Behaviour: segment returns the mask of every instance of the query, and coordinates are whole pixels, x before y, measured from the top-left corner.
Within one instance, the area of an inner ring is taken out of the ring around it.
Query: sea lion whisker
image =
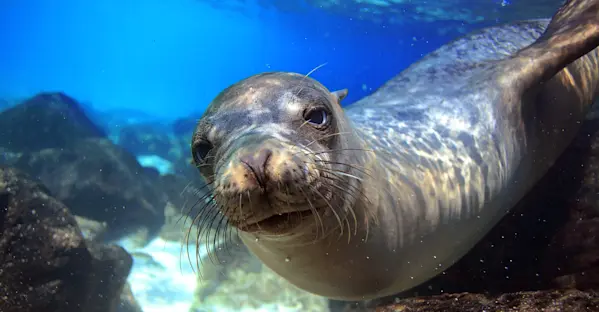
[[[348,230],[348,238],[347,243],[350,244],[351,242],[351,235],[352,231],[351,230],[351,226],[348,218],[346,217],[345,216],[344,221],[346,224],[347,222]]]
[[[318,221],[320,226],[320,230],[322,231],[322,235],[324,236],[326,232],[322,219],[318,211],[311,201],[310,200],[303,188],[298,188],[302,193],[304,196],[310,207],[310,209],[313,214]],[[317,230],[315,240],[317,240],[319,236],[319,228],[317,225]]]
[[[335,132],[337,133],[328,134],[324,135],[319,138],[315,139],[304,146],[307,148],[311,146],[313,144],[321,140],[332,137],[344,134],[351,134],[351,132]]]
[[[285,197],[285,200],[289,209],[289,211],[292,211],[290,202],[289,201],[289,189],[287,184],[285,184],[286,193],[284,193]],[[310,206],[310,210],[314,213],[313,214],[317,213],[317,211],[313,206],[302,189],[300,189]],[[318,232],[319,228],[317,226],[317,231],[316,235],[318,238]],[[291,217],[290,213],[289,215],[288,213],[288,222]]]
[[[339,153],[351,151],[353,151],[374,152],[374,150],[355,148],[345,148],[341,149],[334,149],[319,151],[311,152],[307,152],[303,150],[297,153],[303,153],[306,155],[318,155],[322,154]]]
[[[201,194],[203,193],[202,191],[207,188],[210,187],[213,182],[209,182],[204,184],[203,186],[199,188],[192,186],[192,181],[185,186],[179,194],[179,196],[183,196],[183,194],[187,192],[187,190],[191,189],[191,192],[195,195]]]
[[[197,168],[201,168],[202,166],[206,166],[211,164],[210,161],[211,160],[217,157],[215,156],[217,155],[212,155],[209,153],[202,159],[200,163],[199,163],[194,160],[193,159],[193,163],[196,167]]]
[[[209,220],[208,216],[212,213],[218,213],[218,205],[213,194],[210,194],[209,199],[205,200],[203,206],[199,211],[196,217],[192,222],[192,224],[195,224],[201,231],[204,227],[205,223]]]
[[[341,175],[358,180],[359,181],[363,181],[363,179],[357,176],[347,173],[337,170],[321,167],[319,170],[330,173],[335,173],[333,174]]]
[[[198,227],[196,235],[195,250],[195,267],[199,273],[200,271],[201,273],[201,262],[202,260],[200,256],[200,236],[202,229],[202,227]],[[208,210],[205,206],[203,210]],[[189,245],[186,246],[189,248]]]
[[[228,218],[227,220],[226,215],[222,214],[221,222],[222,226],[222,227],[219,233],[223,233],[222,234],[221,238],[217,241],[215,242],[217,243],[214,247],[216,252],[217,251],[222,250],[224,249],[230,257],[231,254],[228,248],[228,244],[227,237],[229,237],[231,244],[232,242],[232,238],[230,235],[230,229],[232,228],[229,223]],[[217,258],[218,260],[218,256],[217,254]],[[220,265],[220,261],[219,259],[219,263]],[[229,236],[226,235],[229,234]]]
[[[284,193],[283,192],[281,189],[281,182],[279,181],[277,181],[277,184],[278,192],[283,194],[285,198],[285,201],[289,209],[290,210],[291,210],[291,206],[289,202],[288,195],[288,188],[286,184],[285,187],[287,189],[287,193]],[[288,223],[291,217],[288,213],[287,217],[287,221]]]
[[[305,75],[303,79],[307,78],[308,77],[317,70],[327,65],[328,63],[329,62],[324,62],[326,63],[323,63],[317,66],[310,71]]]
[[[201,259],[199,259],[201,245],[203,244],[210,260],[214,263],[213,259],[210,257],[212,256],[210,248],[210,239],[211,229],[213,229],[214,220],[217,218],[219,213],[220,213],[221,209],[217,202],[213,199],[204,206],[201,214],[197,220],[194,220],[197,225],[198,230],[196,236],[196,263],[198,260],[200,261],[197,265],[201,264],[201,263]],[[202,241],[202,235],[204,235],[204,239]]]
[[[330,176],[325,176],[324,178],[333,181],[325,183],[326,186],[334,187],[340,192],[351,197],[354,201],[362,201],[365,205],[369,204],[367,196],[356,186],[348,183],[338,177]],[[354,219],[354,235],[357,235],[358,227],[358,219],[356,213],[353,208],[353,204],[349,206],[349,211]],[[333,182],[339,182],[343,184],[346,188],[342,187]],[[357,196],[354,192],[358,193],[362,196]]]
[[[298,82],[298,85],[301,85],[303,81],[304,80],[310,76],[308,75],[310,75],[320,68],[328,64],[329,63],[325,62],[317,66],[307,73],[302,79],[302,81]],[[302,85],[295,95],[298,96],[303,89],[304,86]]]
[[[209,213],[211,210],[208,208],[212,205],[216,205],[212,200],[204,203],[203,207],[197,215],[193,218],[192,224],[189,228],[185,236],[186,250],[189,263],[193,271],[195,272],[191,259],[189,249],[189,240],[191,236],[191,232],[193,228],[193,224],[197,224],[198,220],[202,219],[205,213]],[[197,260],[199,245],[199,234],[202,228],[200,224],[200,226],[196,226],[198,232],[196,235],[196,267],[198,267],[198,273],[199,271],[199,267],[197,264]]]
[[[202,201],[201,197],[200,199],[197,199],[195,203],[188,208],[185,208],[184,206],[183,210],[189,210],[187,211],[183,211],[175,223],[175,225],[180,225],[178,224],[182,221],[180,220],[184,220],[183,223],[186,223],[193,208],[197,205]]]
[[[325,184],[336,188],[341,192],[351,197],[355,201],[362,202],[363,205],[372,205],[372,203],[362,189],[357,186],[347,182],[340,177],[336,176],[323,176],[323,178],[331,181],[341,183],[345,188],[341,187],[335,183],[329,183]],[[356,219],[356,226],[357,224],[357,220],[356,215],[354,209],[354,205],[350,205],[349,208],[350,212]],[[367,212],[366,222],[368,222],[368,217],[373,218],[377,222],[378,220],[375,214],[371,214]],[[357,196],[354,192],[360,194]],[[368,224],[366,224],[367,229],[368,231]]]
[[[211,193],[206,193],[196,200],[196,202],[188,208],[183,208],[182,214],[181,215],[175,224],[177,224],[178,225],[180,221],[184,218],[184,223],[186,223],[188,219],[190,214],[195,207],[202,202],[205,202],[207,198],[212,197]],[[210,199],[213,200],[213,199],[214,198]]]
[[[311,163],[319,165],[319,163],[322,163],[336,165],[346,166],[350,168],[354,169],[372,178],[374,177],[368,172],[368,169],[362,166],[353,165],[345,163],[332,161],[321,159],[316,159],[315,162],[309,162]]]
[[[311,205],[310,203],[312,212],[315,217],[320,225],[320,231],[322,232],[318,232],[318,228],[317,226],[316,241],[319,237],[319,235],[325,236],[326,234],[326,229],[324,225],[324,223],[320,214],[320,213],[312,203]]]
[[[209,197],[211,196],[212,192],[208,191],[207,190],[211,187],[214,182],[215,181],[210,181],[212,182],[207,182],[206,184],[199,188],[194,187],[192,191],[194,196],[199,196],[199,200],[205,200]],[[196,207],[194,206],[198,204],[198,202],[195,202],[197,203],[188,208],[190,209],[189,210],[185,212],[187,214],[191,212],[191,208],[192,209]],[[187,188],[191,188],[191,185],[190,187]]]
[[[187,257],[189,264],[192,269],[193,273],[196,274],[196,273],[191,260],[189,250],[189,239],[191,235],[190,234],[191,230],[189,230],[185,232],[185,236],[182,240],[180,248],[180,259],[182,259],[183,249],[183,244],[185,244]],[[183,262],[179,261],[180,270],[181,272],[183,271],[182,267],[182,263]]]
[[[248,196],[248,200],[250,207],[250,211],[253,215],[254,212],[253,211],[253,206],[251,198],[251,195],[249,191],[247,191],[246,194]],[[259,222],[257,223],[256,224],[257,228],[261,231],[262,231],[262,229]]]
[[[359,186],[349,182],[350,181],[344,180],[344,175],[338,175],[338,170],[334,169],[328,169],[327,174],[322,176],[322,178],[336,181],[341,183],[344,187],[351,188],[351,190],[360,193],[360,195],[366,198],[367,198],[366,194],[363,191]],[[318,170],[321,170],[321,167],[317,167]]]
[[[225,214],[221,213],[217,214],[218,219],[217,226],[211,240],[212,244],[212,250],[214,253],[214,258],[217,262],[215,264],[219,265],[220,261],[218,258],[217,248],[221,245],[220,243],[219,245],[221,232],[223,229],[222,227],[224,222],[224,230],[226,231],[226,228],[228,224]],[[208,240],[207,245],[210,244],[210,240]],[[230,207],[226,208],[230,210]],[[224,242],[224,237],[223,240]]]
[[[228,221],[225,214],[219,208],[216,214],[210,224],[211,224],[210,228],[206,232],[205,244],[207,248],[207,252],[209,257],[213,264],[220,264],[217,253],[218,249],[226,243],[226,230],[228,227]],[[213,227],[214,229],[213,222],[218,219],[214,231],[210,231]],[[227,212],[232,207],[227,205],[227,208],[223,211]],[[224,233],[221,239],[221,233],[225,230],[225,235]]]
[[[231,245],[232,243],[231,229],[234,228],[230,226],[228,219],[224,213],[223,212],[221,220],[224,224],[223,229],[223,237],[215,248],[218,250],[220,250],[224,249],[227,253],[230,257],[232,255],[231,254],[228,248],[230,242]],[[229,234],[229,236],[226,235]]]
[[[332,153],[346,151],[355,151],[372,152],[374,153],[375,151],[371,149],[357,148],[340,148],[338,149],[332,149],[320,151],[312,153],[312,155],[315,155],[327,153]]]
[[[193,205],[189,206],[188,205],[189,199],[186,198],[182,208],[181,209],[181,215],[180,217],[175,224],[178,225],[181,220],[184,216],[188,216],[188,215],[195,206],[201,201],[203,196],[201,196]],[[189,182],[178,195],[183,198],[183,194],[187,192],[190,188],[193,195],[197,196],[197,195],[202,193],[201,191],[193,186],[192,185],[193,182]],[[184,220],[187,221],[187,218]]]
[[[233,231],[235,228],[235,236],[238,236],[238,228],[233,226],[228,226],[231,224],[227,223],[227,227],[229,235],[229,242],[232,246],[233,244]],[[225,248],[229,256],[231,256],[231,254],[228,248],[226,236],[225,239],[225,245],[222,247]],[[241,207],[243,199],[243,196],[240,192],[239,203],[240,207]],[[223,213],[223,214],[226,218],[226,214]]]
[[[343,236],[344,232],[344,226],[343,222],[341,218],[337,212],[332,206],[327,198],[315,187],[310,185],[310,189],[317,194],[324,200],[327,205],[331,210],[331,211],[335,216],[339,224],[340,229],[341,229],[339,237]]]
[[[187,252],[189,264],[193,267],[191,260],[189,256],[189,240],[191,236],[191,231],[197,219],[202,217],[202,214],[207,210],[203,207],[196,215],[193,220],[186,233],[181,243],[181,248],[180,252],[182,253],[183,249],[183,244],[185,244]],[[212,194],[208,193],[203,196],[194,204],[190,210],[197,206],[200,202],[204,201],[204,206],[209,205],[212,201],[212,199],[209,201],[205,201],[206,196],[210,196]],[[185,215],[185,219],[184,223],[186,223],[189,216],[189,211],[183,215]],[[182,220],[183,214],[178,220],[176,224]],[[180,265],[181,267],[181,262]],[[195,269],[194,272],[195,274]]]
[[[183,195],[186,191],[188,188],[192,188],[193,187],[192,185],[193,181],[192,183],[191,181],[186,184],[186,185],[179,194],[179,196],[183,196]]]
[[[345,189],[338,185],[334,183],[326,183],[325,186],[330,186],[335,188],[340,192],[352,197],[352,199],[357,200],[362,200],[362,198],[353,194],[351,190],[349,190]],[[351,213],[354,220],[354,235],[357,235],[357,231],[358,227],[357,217],[354,211],[352,206],[349,207],[349,212]],[[334,182],[339,181],[341,180],[333,180],[333,177],[326,177],[328,178]],[[345,185],[348,186],[352,186],[350,185]],[[346,184],[348,183],[343,183]],[[351,227],[350,230],[351,232]]]
[[[309,124],[309,120],[304,121],[301,125],[300,123],[300,126],[295,130],[298,131],[304,126],[307,124]]]
[[[343,194],[352,197],[350,198],[356,202],[359,201],[365,204],[369,203],[368,202],[360,196],[357,196],[356,193],[361,193],[357,191],[345,189],[339,185],[333,182],[337,182],[339,181],[332,178],[328,179],[332,181],[331,182],[327,182],[325,186],[329,186],[333,187]],[[355,212],[351,211],[352,214],[355,214]],[[346,187],[345,183],[341,183],[345,185]]]

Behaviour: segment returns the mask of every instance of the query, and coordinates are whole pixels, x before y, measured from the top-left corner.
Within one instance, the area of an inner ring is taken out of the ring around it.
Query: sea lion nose
[[[246,165],[254,175],[257,180],[259,184],[264,185],[266,182],[266,168],[268,161],[272,154],[272,150],[269,148],[262,148],[256,152],[250,152],[246,153],[240,157],[240,161]]]

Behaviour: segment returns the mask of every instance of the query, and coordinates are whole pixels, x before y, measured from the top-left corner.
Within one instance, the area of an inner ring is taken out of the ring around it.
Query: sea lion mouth
[[[312,209],[307,210],[288,212],[277,214],[255,222],[243,224],[239,226],[240,230],[248,233],[261,232],[266,232],[275,234],[285,232],[300,225],[306,218],[313,218],[314,214]]]

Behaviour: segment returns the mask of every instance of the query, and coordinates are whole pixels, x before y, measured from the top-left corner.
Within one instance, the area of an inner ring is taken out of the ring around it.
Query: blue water
[[[167,119],[175,118],[202,111],[219,91],[238,80],[261,71],[282,70],[306,73],[320,64],[328,63],[313,75],[331,89],[350,88],[347,104],[366,95],[414,61],[458,34],[439,36],[434,25],[405,28],[358,21],[345,16],[336,16],[314,9],[299,13],[289,13],[249,6],[246,13],[216,9],[201,1],[187,0],[114,0],[92,1],[70,0],[5,0],[0,3],[0,97],[24,97],[43,90],[60,90],[101,110],[138,110]]]

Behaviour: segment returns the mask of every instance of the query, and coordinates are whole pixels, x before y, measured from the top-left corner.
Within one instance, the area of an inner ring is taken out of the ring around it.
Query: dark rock
[[[502,311],[543,312],[570,312],[599,311],[599,293],[595,292],[584,292],[576,290],[554,290],[546,291],[520,292],[495,296],[478,294],[449,294],[431,297],[402,299],[400,303],[376,309],[377,312],[447,312],[451,311],[468,312],[495,311]]]
[[[16,167],[38,178],[51,190],[55,197],[65,203],[71,210],[73,214],[107,224],[107,230],[102,238],[106,241],[114,240],[143,228],[147,229],[149,239],[157,234],[164,222],[164,209],[168,200],[167,196],[160,188],[160,184],[150,176],[131,154],[106,139],[91,138],[74,142],[70,149],[52,148],[25,154],[15,163]]]
[[[91,240],[95,241],[99,237],[105,233],[107,229],[107,224],[79,216],[74,216],[75,219],[83,235],[87,240]]]
[[[121,294],[120,302],[116,311],[117,312],[143,312],[143,311],[137,301],[133,295],[129,284],[127,283],[123,289],[123,290]]]
[[[124,249],[116,246],[107,246],[85,241],[74,218],[70,215],[67,207],[49,195],[48,190],[19,171],[5,167],[0,167],[0,311],[5,312],[110,312],[115,310],[120,299],[121,291],[132,265],[132,259]]]
[[[556,234],[552,236],[551,242],[542,258],[542,271],[551,278],[552,286],[557,287],[575,287],[579,289],[592,289],[599,290],[599,118],[584,124],[583,132],[571,146],[562,159],[569,159],[569,166],[561,166],[560,171],[566,183],[578,185],[576,192],[565,200],[565,207],[567,207],[567,214],[563,215],[565,223]],[[582,155],[582,159],[578,160],[574,155]]]
[[[8,109],[0,114],[0,146],[16,152],[37,151],[46,148],[69,148],[75,142],[83,138],[104,137],[105,133],[90,120],[76,101],[63,93],[41,93],[18,105]]]

